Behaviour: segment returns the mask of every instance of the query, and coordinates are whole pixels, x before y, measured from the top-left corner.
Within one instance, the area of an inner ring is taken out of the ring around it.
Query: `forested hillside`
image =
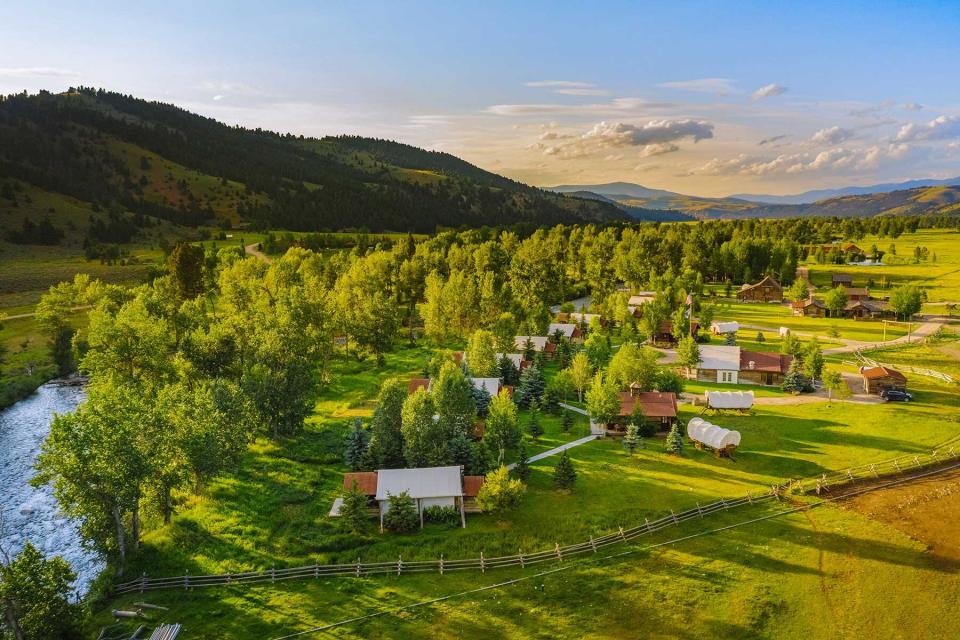
[[[610,203],[569,198],[530,187],[480,169],[449,154],[426,151],[394,142],[351,137],[312,139],[229,126],[176,107],[101,90],[81,88],[62,94],[15,95],[0,99],[0,209],[7,220],[28,217],[37,225],[43,221],[29,208],[33,193],[80,202],[95,214],[104,211],[150,216],[183,225],[214,224],[227,227],[249,222],[255,226],[299,230],[366,228],[373,230],[431,231],[438,226],[532,224],[541,225],[626,218],[625,213]],[[56,223],[57,207],[42,211]]]

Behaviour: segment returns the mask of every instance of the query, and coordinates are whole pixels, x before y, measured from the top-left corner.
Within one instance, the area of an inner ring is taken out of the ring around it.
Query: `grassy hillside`
[[[311,139],[228,126],[169,105],[108,92],[81,89],[63,94],[16,95],[0,100],[0,188],[11,195],[1,182],[13,180],[79,203],[82,208],[124,211],[189,226],[204,224],[227,226],[250,223],[263,227],[303,230],[332,230],[364,227],[372,230],[431,231],[438,225],[506,225],[522,222],[538,224],[626,218],[622,212],[610,203],[560,197],[483,170],[449,154],[427,151],[395,142],[354,137]],[[0,215],[16,206],[10,197],[0,199]],[[30,217],[44,213],[28,210]]]

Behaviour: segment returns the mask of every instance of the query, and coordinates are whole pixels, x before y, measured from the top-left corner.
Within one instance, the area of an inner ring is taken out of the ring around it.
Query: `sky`
[[[738,193],[790,194],[810,189],[960,175],[960,2],[534,2],[179,2],[68,2],[36,0],[4,3],[0,25],[0,93],[62,91],[73,85],[93,86],[172,103],[228,123],[313,136],[355,134],[387,138],[456,155],[486,169],[538,186],[624,181],[696,195],[720,196]]]

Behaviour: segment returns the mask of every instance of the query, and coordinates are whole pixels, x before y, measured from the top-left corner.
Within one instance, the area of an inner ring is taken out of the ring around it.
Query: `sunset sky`
[[[383,137],[453,153],[487,169],[536,185],[625,181],[699,195],[725,195],[739,192],[790,193],[813,188],[960,175],[960,2],[863,3],[803,2],[592,3],[330,2],[195,2],[133,3],[21,2],[4,6],[0,30],[0,92],[63,90],[72,85],[96,86],[168,102],[234,124],[316,136],[345,133]]]

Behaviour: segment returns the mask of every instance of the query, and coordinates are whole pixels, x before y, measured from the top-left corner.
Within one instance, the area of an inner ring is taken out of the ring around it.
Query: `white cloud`
[[[577,139],[568,143],[545,148],[543,152],[547,155],[554,155],[565,159],[585,157],[599,150],[629,147],[640,147],[640,157],[648,157],[668,153],[679,150],[675,142],[686,139],[691,139],[695,142],[713,137],[714,126],[707,121],[687,119],[677,120],[665,120],[652,120],[640,126],[628,123],[604,121],[596,124]]]
[[[781,95],[786,92],[789,88],[773,83],[760,87],[760,88],[753,92],[752,97],[755,100],[773,97]]]
[[[224,96],[220,94],[216,94],[218,95],[215,95],[211,98],[215,101],[219,101],[222,100]]]
[[[925,106],[916,102],[908,102],[901,105],[902,109],[914,111],[922,110]]]
[[[602,89],[586,88],[564,88],[554,90],[553,93],[563,95],[586,96],[604,96],[609,95],[610,92]]]
[[[536,81],[531,81],[524,83],[527,87],[550,88],[592,88],[596,86],[595,84],[583,82],[562,80],[540,80]]]
[[[659,87],[684,91],[703,93],[709,93],[723,96],[738,92],[735,88],[732,80],[724,78],[703,78],[698,79],[660,83]]]
[[[589,115],[637,113],[651,109],[667,108],[675,106],[671,103],[657,102],[650,102],[640,98],[615,98],[607,102],[582,104],[535,103],[519,104],[500,104],[490,106],[484,109],[485,113],[501,116],[561,115]]]
[[[960,138],[960,117],[942,115],[924,124],[909,123],[903,126],[896,135],[896,140],[902,142],[920,140],[940,140]]]
[[[7,68],[0,68],[0,77],[5,78],[29,78],[52,77],[74,77],[78,75],[75,71],[53,67],[9,67]]]
[[[743,175],[764,176],[777,174],[786,175],[815,172],[837,172],[847,170],[864,170],[873,169],[883,163],[902,159],[909,153],[910,147],[906,144],[877,145],[863,149],[854,149],[839,147],[817,153],[782,154],[772,158],[761,158],[740,154],[728,160],[715,158],[690,173],[694,174],[721,175]]]
[[[872,105],[849,111],[850,115],[858,117],[864,117],[873,116],[887,111],[894,106],[894,102],[892,100],[886,99],[875,105]]]
[[[817,131],[811,138],[811,142],[816,144],[833,145],[839,144],[853,137],[855,132],[839,126],[833,126]]]

